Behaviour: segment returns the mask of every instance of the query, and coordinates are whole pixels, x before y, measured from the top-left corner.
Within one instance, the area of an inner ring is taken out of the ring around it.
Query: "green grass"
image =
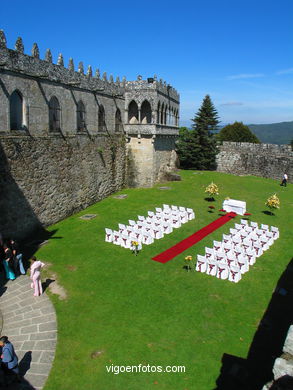
[[[292,186],[281,187],[273,180],[248,176],[240,177],[214,172],[181,171],[183,181],[168,183],[172,190],[159,190],[159,185],[150,189],[126,189],[120,192],[128,194],[126,199],[120,200],[110,197],[53,226],[49,230],[57,230],[47,245],[42,247],[37,254],[42,260],[52,263],[51,270],[58,275],[58,281],[68,292],[68,299],[63,301],[52,295],[58,318],[58,343],[54,364],[45,389],[80,390],[146,390],[156,388],[167,390],[205,390],[214,388],[220,372],[222,355],[225,353],[245,358],[260,320],[271,298],[272,291],[290,259],[290,243],[292,228]],[[156,263],[150,259],[219,217],[217,212],[209,214],[204,189],[212,181],[220,186],[220,194],[215,202],[216,210],[221,208],[223,199],[227,197],[246,201],[248,211],[252,213],[250,220],[280,227],[280,238],[256,263],[237,285],[233,283],[195,272],[186,272],[183,268],[185,255],[204,254],[204,246],[211,246],[213,239],[219,240],[240,217],[228,223],[182,254],[165,264]],[[104,227],[113,228],[151,210],[164,203],[192,207],[196,214],[196,218],[162,239],[149,246],[144,246],[142,252],[136,257],[127,250],[104,241]],[[106,365],[185,365],[186,373],[127,373],[116,375],[106,372]],[[272,216],[264,214],[266,198],[276,192],[280,198],[281,208]],[[98,217],[89,221],[79,220],[79,215],[94,212]],[[90,354],[95,351],[102,351],[99,357],[93,359]],[[67,266],[75,266],[77,270],[70,270]]]

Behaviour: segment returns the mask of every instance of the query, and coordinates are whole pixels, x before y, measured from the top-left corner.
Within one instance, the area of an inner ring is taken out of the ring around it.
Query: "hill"
[[[293,138],[293,121],[289,122],[285,122],[268,124],[259,124],[257,125],[253,124],[247,125],[250,129],[258,138],[262,143],[281,144],[289,144]]]

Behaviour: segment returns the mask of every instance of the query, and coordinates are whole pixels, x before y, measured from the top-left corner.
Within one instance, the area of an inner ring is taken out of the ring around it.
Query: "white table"
[[[223,209],[227,212],[235,212],[235,213],[243,216],[245,214],[246,210],[246,202],[232,199],[228,199],[230,200],[224,200],[223,205]]]

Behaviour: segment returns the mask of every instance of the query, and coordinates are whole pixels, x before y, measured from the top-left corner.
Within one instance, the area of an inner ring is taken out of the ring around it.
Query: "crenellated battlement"
[[[73,58],[70,58],[66,68],[62,53],[59,53],[56,64],[53,61],[53,57],[50,49],[46,50],[44,59],[40,59],[40,52],[37,43],[34,43],[31,51],[31,55],[25,54],[24,46],[22,38],[18,37],[16,41],[14,50],[7,48],[7,43],[4,31],[0,29],[0,71],[7,71],[16,72],[31,77],[50,80],[50,81],[89,90],[93,92],[102,92],[113,95],[121,95],[127,90],[154,90],[178,102],[180,97],[177,91],[162,79],[158,80],[156,75],[144,81],[140,75],[135,81],[127,81],[125,76],[121,79],[117,76],[115,82],[113,75],[107,76],[106,72],[101,73],[98,68],[93,72],[91,65],[88,65],[86,73],[83,62],[79,62],[76,71]]]

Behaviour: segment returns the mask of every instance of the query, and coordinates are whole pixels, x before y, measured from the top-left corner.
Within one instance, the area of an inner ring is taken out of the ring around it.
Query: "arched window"
[[[166,105],[164,113],[164,123],[166,126],[167,120],[167,112],[168,108]]]
[[[151,123],[152,121],[152,112],[150,103],[146,100],[142,103],[141,108],[141,123],[144,124]]]
[[[84,131],[86,130],[85,115],[85,107],[82,101],[79,101],[77,105],[77,130],[80,131]]]
[[[11,94],[10,99],[10,129],[13,130],[19,130],[23,129],[23,99],[21,93],[16,90]]]
[[[160,109],[160,102],[158,103],[157,112],[157,124],[160,124],[161,120]]]
[[[128,107],[128,123],[132,124],[137,123],[138,123],[138,107],[136,102],[135,101],[131,101]]]
[[[61,130],[60,123],[60,118],[61,114],[60,105],[58,99],[54,96],[50,98],[49,105],[49,130],[52,131],[59,131]]]
[[[105,115],[105,111],[103,106],[101,105],[99,106],[98,123],[98,131],[100,131],[102,132],[106,130]]]
[[[121,132],[123,128],[122,125],[121,112],[119,108],[117,108],[115,116],[115,132]]]
[[[160,123],[163,124],[164,124],[164,109],[165,111],[164,103],[162,104],[161,115],[161,119]]]

